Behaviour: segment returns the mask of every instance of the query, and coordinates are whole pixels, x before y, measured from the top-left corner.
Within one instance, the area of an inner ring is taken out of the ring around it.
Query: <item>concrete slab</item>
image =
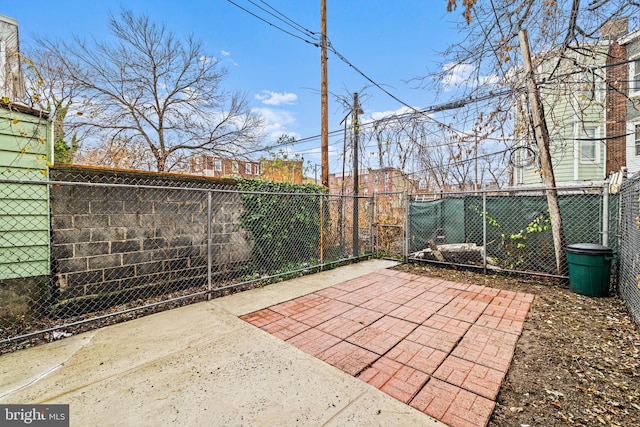
[[[181,425],[269,426],[276,425],[401,425],[444,426],[421,412],[407,406],[369,385],[240,320],[237,316],[348,280],[392,264],[385,261],[367,261],[251,291],[152,315],[40,346],[0,356],[0,403],[70,403],[71,425],[164,425],[170,423]]]

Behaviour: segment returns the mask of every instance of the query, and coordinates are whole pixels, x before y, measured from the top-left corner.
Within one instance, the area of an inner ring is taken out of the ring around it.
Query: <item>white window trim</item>
[[[247,162],[246,164],[245,162],[245,173],[246,175],[250,175],[252,174],[252,170],[251,163]]]
[[[579,91],[577,96],[580,103],[583,104],[599,103],[603,102],[605,98],[604,91],[605,91],[604,84],[602,78],[594,74],[590,75],[595,78],[595,81],[593,89],[593,98],[583,95],[586,93],[590,95],[591,93],[591,86],[587,88],[586,87]]]
[[[576,138],[577,142],[579,160],[580,164],[588,165],[599,164],[601,156],[600,154],[601,150],[601,146],[598,142],[598,138],[600,137],[600,127],[598,126],[594,127],[594,137],[595,159],[583,159],[582,154],[582,144],[588,141],[581,140],[582,136],[582,127],[580,124],[577,134]]]
[[[635,97],[640,96],[640,88],[640,84],[638,84],[639,87],[635,87],[635,82],[634,78],[636,70],[635,69],[635,62],[640,60],[640,55],[635,55],[630,58],[629,67],[629,87],[628,89],[629,97]]]
[[[3,91],[9,87],[9,82],[7,82],[7,77],[5,73],[6,67],[6,44],[4,40],[0,40],[0,89],[3,93],[0,95],[5,96],[9,96],[8,92],[6,95]]]

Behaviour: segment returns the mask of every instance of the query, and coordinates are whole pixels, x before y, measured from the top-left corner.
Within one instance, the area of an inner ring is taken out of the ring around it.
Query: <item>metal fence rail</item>
[[[640,174],[636,174],[630,179],[623,183],[620,194],[621,198],[619,261],[619,293],[625,301],[635,319],[636,323],[640,325]]]
[[[314,193],[285,193],[240,191],[232,185],[214,186],[211,180],[199,182],[164,180],[151,177],[83,176],[58,173],[49,181],[0,180],[0,344],[109,316],[188,298],[203,298],[226,290],[261,285],[296,275],[315,271],[332,265],[372,253],[372,199]],[[353,228],[354,207],[359,209],[357,233]]]
[[[230,181],[100,171],[83,173],[62,168],[52,170],[50,180],[35,181],[17,178],[0,180],[0,344],[11,343],[80,324],[187,299],[195,301],[312,272],[364,256],[382,256],[439,263],[567,277],[568,271],[556,272],[553,243],[544,189],[529,189],[419,194],[389,193],[358,197],[309,192],[245,191]],[[640,232],[638,228],[640,188],[640,177],[635,177],[624,184],[621,194],[609,194],[607,187],[574,187],[558,189],[566,243],[600,243],[613,248],[619,261],[619,284],[621,292],[640,324]]]
[[[550,219],[544,189],[511,189],[440,194],[436,193],[412,195],[408,213],[407,257],[411,259],[451,264],[564,277],[568,277],[568,269],[557,272]],[[618,195],[610,195],[606,187],[570,187],[558,189],[566,245],[580,243],[599,243],[617,249]]]

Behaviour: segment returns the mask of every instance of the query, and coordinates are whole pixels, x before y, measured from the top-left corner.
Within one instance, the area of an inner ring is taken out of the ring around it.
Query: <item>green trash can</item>
[[[569,268],[570,290],[576,293],[588,296],[601,297],[609,294],[611,262],[613,257],[613,252],[611,248],[602,245],[587,243],[569,244],[565,249]]]

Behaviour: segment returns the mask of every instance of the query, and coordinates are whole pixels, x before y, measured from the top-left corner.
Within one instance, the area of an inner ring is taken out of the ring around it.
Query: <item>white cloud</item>
[[[374,112],[369,115],[369,117],[364,119],[363,122],[367,123],[365,122],[380,120],[391,117],[405,114],[415,112],[415,110],[408,107],[404,106],[394,111],[390,110],[379,112]]]
[[[464,86],[472,86],[495,85],[501,82],[497,75],[479,75],[477,67],[472,64],[461,64],[447,63],[443,68],[446,73],[441,82],[445,91],[449,91]]]
[[[467,84],[472,74],[476,71],[476,67],[471,64],[456,64],[451,63],[445,64],[444,68],[447,73],[441,81],[445,91],[449,91],[453,89]]]
[[[220,53],[220,55],[225,56],[230,56],[231,54],[230,52],[223,50],[221,50]]]
[[[281,93],[264,90],[259,94],[255,94],[255,99],[261,100],[263,104],[276,106],[283,105],[293,105],[297,99],[297,95],[289,92]]]
[[[216,63],[220,61],[219,59],[215,57],[211,57],[203,55],[199,57],[199,60],[205,63],[205,64],[212,63]]]
[[[268,108],[256,108],[252,110],[260,115],[263,119],[265,123],[265,131],[268,140],[275,141],[284,134],[298,138],[301,136],[289,130],[289,127],[296,123],[296,119],[290,112]]]

